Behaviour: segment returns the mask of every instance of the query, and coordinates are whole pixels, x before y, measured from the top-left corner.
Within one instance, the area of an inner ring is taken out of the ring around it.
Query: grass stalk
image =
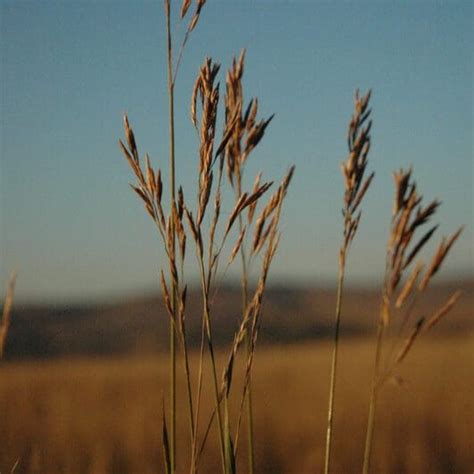
[[[372,444],[375,421],[376,405],[377,400],[378,378],[380,367],[381,353],[384,330],[384,325],[382,320],[380,320],[378,326],[374,369],[371,384],[371,388],[369,402],[368,420],[365,443],[363,466],[362,474],[368,474],[370,469],[370,465],[372,449]]]
[[[249,374],[248,381],[247,390],[246,394],[247,398],[246,411],[247,409],[247,432],[248,440],[247,438],[248,452],[248,470],[249,474],[253,474],[255,466],[254,455],[254,444],[253,421],[253,415],[252,392],[252,383],[251,374]],[[251,357],[251,336],[248,330],[246,336],[246,346],[247,358]]]
[[[168,80],[169,114],[169,163],[170,177],[170,208],[174,205],[175,199],[175,136],[174,113],[174,86],[172,58],[172,45],[170,21],[170,0],[164,0],[165,4],[167,39],[167,58]],[[170,320],[169,329],[169,344],[170,366],[170,465],[171,473],[174,473],[176,468],[176,344],[175,329],[173,324]],[[176,314],[177,300],[175,281],[172,279],[172,304],[173,314]],[[172,247],[174,252],[175,246],[175,240],[174,219],[172,219]]]
[[[334,412],[334,406],[336,382],[336,376],[338,353],[341,312],[343,288],[345,271],[345,253],[344,249],[341,249],[341,256],[339,268],[337,295],[335,317],[335,324],[333,338],[333,349],[331,367],[328,412],[326,438],[325,458],[324,473],[327,474],[330,472],[330,467],[332,440],[332,435]]]
[[[205,328],[205,324],[203,319],[201,329],[201,338],[199,356],[198,379],[198,383],[196,397],[196,406],[194,424],[194,430],[195,436],[194,436],[191,454],[191,474],[197,472],[198,454],[197,450],[198,448],[198,441],[200,408],[201,404],[202,385],[203,379],[203,364],[204,350]]]
[[[247,448],[248,452],[247,456],[248,462],[248,470],[249,474],[253,474],[255,466],[254,455],[254,444],[253,421],[252,391],[251,374],[249,374],[248,384],[246,392],[246,403],[247,425]],[[242,314],[244,314],[248,303],[248,282],[249,278],[247,260],[245,250],[245,246],[241,245],[240,250],[242,274],[241,282],[242,290]],[[246,353],[247,359],[250,357],[251,345],[251,334],[247,329],[245,336]],[[239,175],[237,191],[238,193],[237,199],[242,193],[240,175]],[[239,216],[239,232],[242,232],[244,226],[241,213]]]
[[[186,335],[184,332],[183,339],[183,361],[185,373],[187,392],[188,405],[189,415],[189,422],[191,446],[194,443],[195,433],[194,412],[192,396],[191,376],[190,372],[189,361],[189,357],[187,345]]]
[[[328,403],[324,474],[330,474],[331,451],[333,434],[334,408],[337,372],[342,298],[346,264],[346,257],[350,246],[357,232],[361,216],[360,206],[375,174],[371,173],[368,177],[364,177],[371,140],[370,134],[371,126],[369,102],[371,95],[370,90],[366,95],[361,97],[357,89],[354,100],[354,112],[349,123],[347,138],[349,155],[346,161],[342,163],[341,168],[344,179],[345,188],[343,214],[344,219],[343,240],[339,254],[339,270],[333,339],[333,347],[330,374],[330,382]]]
[[[200,263],[202,289],[203,303],[203,315],[205,323],[207,340],[211,363],[211,370],[213,381],[213,385],[217,417],[218,429],[219,433],[220,449],[223,472],[225,474],[227,473],[225,459],[224,431],[223,430],[222,418],[220,408],[220,398],[215,357],[213,343],[211,318],[209,312],[209,290],[205,275],[204,264],[202,254],[199,259]]]
[[[424,264],[420,259],[410,271],[409,269],[426,244],[432,237],[438,226],[431,227],[415,240],[414,235],[426,225],[436,212],[441,202],[435,199],[425,206],[422,201],[422,196],[418,193],[416,183],[412,179],[412,169],[402,170],[394,173],[395,197],[392,212],[391,230],[387,244],[386,269],[382,295],[382,304],[379,313],[374,366],[371,385],[362,474],[368,474],[370,468],[378,394],[387,379],[405,358],[420,334],[431,329],[442,318],[449,312],[459,298],[461,292],[457,291],[438,309],[430,316],[420,316],[413,322],[410,317],[414,309],[418,297],[422,294],[433,277],[440,269],[447,254],[462,232],[462,227],[449,237],[443,237],[423,275]],[[391,353],[387,359],[383,372],[381,367],[383,343],[387,328],[398,322],[399,328],[398,337],[408,329],[404,339],[398,345],[397,354],[393,360]],[[392,313],[396,313],[397,318],[393,318]],[[417,284],[419,276],[422,280]]]

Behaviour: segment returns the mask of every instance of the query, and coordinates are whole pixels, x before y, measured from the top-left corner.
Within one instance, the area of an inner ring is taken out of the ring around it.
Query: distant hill
[[[159,296],[148,296],[135,298],[111,304],[75,306],[14,306],[11,328],[7,341],[5,359],[58,357],[62,356],[146,353],[165,350],[167,345],[167,316]],[[335,300],[335,289],[320,289],[288,288],[281,286],[268,289],[265,299],[263,323],[260,335],[260,343],[282,342],[329,337],[331,333]],[[432,286],[422,308],[427,315],[444,301],[454,289],[461,288],[464,294],[455,308],[433,333],[438,334],[454,334],[463,331],[474,331],[474,280]],[[349,288],[345,293],[343,307],[342,334],[346,336],[359,336],[373,333],[380,300],[380,290]],[[213,315],[213,328],[217,344],[229,343],[239,319],[240,293],[238,288],[223,288],[216,297]],[[187,330],[191,347],[199,342],[201,302],[199,291],[189,291],[187,307]]]

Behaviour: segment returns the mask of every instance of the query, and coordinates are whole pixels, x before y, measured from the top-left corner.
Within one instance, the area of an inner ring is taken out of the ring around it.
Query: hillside
[[[133,353],[151,353],[165,349],[167,342],[167,315],[158,296],[145,296],[123,301],[106,304],[75,306],[28,306],[16,305],[13,312],[11,329],[7,340],[6,359],[55,357],[77,355],[101,355]],[[331,289],[315,289],[272,287],[266,294],[263,322],[260,339],[262,343],[279,342],[287,343],[305,339],[328,338],[331,332],[335,298],[335,291]],[[452,334],[474,330],[474,279],[460,282],[434,286],[428,293],[422,308],[427,314],[442,303],[456,287],[463,289],[463,296],[447,319],[441,322],[433,334]],[[347,290],[344,297],[342,330],[343,336],[358,336],[370,334],[373,330],[379,302],[379,291],[374,289],[354,288]],[[229,342],[239,318],[240,294],[238,288],[225,288],[216,296],[214,314],[214,331],[217,342],[221,344]],[[201,303],[198,291],[189,291],[187,307],[187,329],[191,346],[199,340]]]

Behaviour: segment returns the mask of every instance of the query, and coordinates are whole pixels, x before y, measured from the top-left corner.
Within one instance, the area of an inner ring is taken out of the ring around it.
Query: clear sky
[[[247,171],[251,175],[262,169],[269,178],[278,179],[293,162],[297,168],[284,213],[282,244],[273,270],[273,282],[314,284],[334,282],[337,269],[337,254],[341,239],[342,178],[338,167],[346,154],[346,131],[355,88],[373,88],[373,143],[369,165],[377,177],[365,201],[360,233],[350,253],[348,279],[353,283],[375,281],[382,272],[393,190],[391,171],[412,164],[419,187],[427,199],[437,197],[444,202],[437,218],[442,224],[438,238],[465,223],[465,232],[450,256],[444,273],[447,278],[473,273],[473,5],[471,1],[355,2],[208,0],[185,54],[176,88],[178,181],[191,187],[197,165],[196,136],[189,120],[190,95],[196,72],[207,54],[220,61],[225,69],[242,48],[247,48],[245,97],[259,96],[262,116],[277,114]],[[162,1],[0,1],[1,43],[0,283],[4,284],[10,268],[19,269],[18,298],[31,301],[59,301],[117,297],[155,288],[160,260],[158,242],[141,205],[127,187],[132,177],[116,143],[122,135],[122,112],[128,112],[142,151],[148,150],[155,164],[159,162],[166,168],[167,147],[165,41]]]

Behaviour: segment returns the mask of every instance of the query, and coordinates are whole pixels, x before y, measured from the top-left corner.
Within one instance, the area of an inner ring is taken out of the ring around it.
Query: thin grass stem
[[[198,378],[198,384],[196,398],[196,406],[194,427],[195,431],[195,436],[193,442],[191,456],[191,473],[197,472],[197,466],[199,458],[199,453],[197,453],[198,430],[199,426],[199,420],[201,401],[202,388],[203,376],[203,362],[204,348],[205,330],[204,321],[203,319],[201,329],[201,337],[199,357]]]
[[[226,474],[225,451],[224,438],[224,434],[222,422],[222,418],[220,408],[220,399],[215,358],[212,333],[212,326],[209,311],[209,301],[208,296],[209,290],[207,283],[202,255],[200,255],[199,260],[201,273],[203,304],[203,315],[205,323],[208,346],[211,362],[211,369],[213,380],[213,384],[217,416],[220,446],[223,473]]]
[[[254,455],[254,444],[253,421],[252,391],[251,376],[250,374],[246,393],[247,432],[248,468],[249,474],[253,474],[255,466]],[[245,246],[241,244],[240,251],[241,256],[242,276],[241,282],[242,286],[242,313],[243,315],[247,307],[248,299],[248,279],[249,279],[247,262],[245,250]],[[249,358],[251,349],[251,335],[247,329],[245,336],[246,350],[247,359]],[[239,232],[242,232],[243,228],[243,223],[242,214],[239,214]],[[242,192],[240,179],[238,179],[238,195],[240,196]]]
[[[187,346],[186,335],[187,334],[183,333],[183,358],[185,374],[187,388],[189,416],[191,445],[194,443],[195,433],[194,410],[193,407],[192,394],[191,377],[189,363],[189,358]]]
[[[172,45],[170,21],[170,0],[164,0],[165,4],[167,39],[168,88],[169,104],[169,158],[170,180],[170,209],[174,205],[175,199],[175,137],[174,114],[174,89]],[[176,349],[175,345],[176,341],[174,325],[170,323],[169,328],[170,375],[170,445],[170,468],[172,474],[176,469]],[[177,301],[176,286],[173,278],[172,280],[172,304],[173,314],[176,314]],[[174,254],[175,248],[175,240],[174,219],[172,219],[172,248]]]
[[[371,383],[371,389],[369,401],[369,405],[368,420],[364,452],[363,469],[363,474],[368,474],[370,469],[373,436],[374,430],[376,406],[378,390],[378,378],[380,366],[382,344],[384,331],[384,324],[381,317],[378,324],[374,370]]]
[[[328,412],[327,424],[326,441],[325,458],[324,473],[327,474],[330,472],[330,468],[332,441],[333,424],[334,414],[334,406],[336,383],[337,362],[338,356],[339,340],[340,326],[341,312],[343,288],[345,271],[345,253],[344,249],[341,249],[341,261],[339,267],[339,272],[337,294],[335,317],[335,327],[333,337],[333,348],[331,368],[330,381]]]

